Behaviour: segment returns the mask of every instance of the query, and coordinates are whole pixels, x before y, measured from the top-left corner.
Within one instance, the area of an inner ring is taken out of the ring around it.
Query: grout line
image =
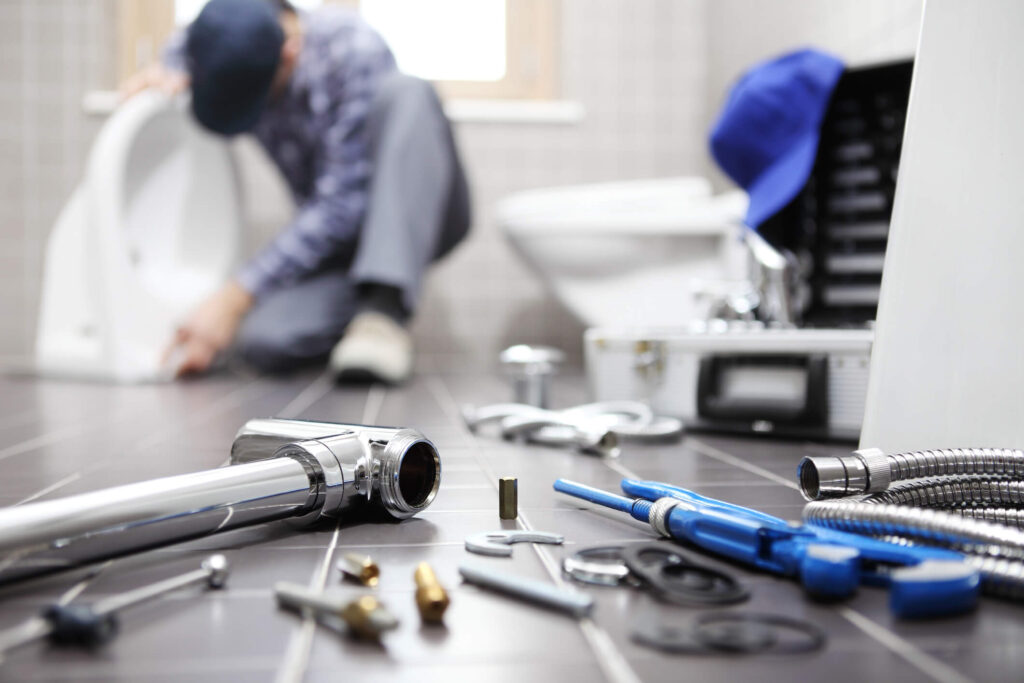
[[[855,610],[847,606],[840,606],[836,611],[864,633],[881,644],[892,652],[937,681],[944,683],[970,683],[971,679],[961,674],[945,663],[929,655],[901,637],[879,625]]]
[[[4,460],[10,457],[34,450],[38,448],[53,445],[71,437],[80,435],[84,430],[80,425],[51,432],[25,440],[7,447],[0,449],[0,461]]]
[[[315,379],[283,408],[278,412],[278,417],[287,418],[294,418],[301,414],[329,393],[334,385],[333,374],[329,371],[325,371]]]
[[[81,473],[77,472],[72,474],[15,503],[14,505],[20,505],[31,502],[75,481],[81,477]]]
[[[303,679],[308,666],[317,625],[315,617],[310,611],[303,611],[301,626],[292,632],[284,658],[274,678],[277,683],[293,683]],[[340,534],[341,520],[339,519],[335,526],[333,534],[322,561],[310,582],[310,588],[317,591],[323,591],[330,573],[333,556],[339,546],[338,542]],[[370,387],[361,420],[363,424],[371,424],[377,420],[387,391],[383,385],[375,384]],[[325,377],[329,377],[328,373],[324,373],[288,406],[295,404],[297,400]],[[325,395],[332,385],[328,384],[327,391],[323,391],[320,397]],[[302,408],[304,410],[313,404],[315,400]]]
[[[218,399],[198,416],[195,420],[189,421],[184,425],[177,423],[161,432],[158,431],[139,443],[136,448],[141,451],[152,447],[170,437],[178,436],[183,429],[187,429],[207,421],[222,411],[238,406],[253,395],[257,393],[257,389],[263,389],[264,393],[268,393],[273,389],[272,384],[269,388],[258,380],[252,380]]]
[[[702,455],[732,465],[789,488],[799,491],[799,487],[795,482],[763,468],[736,457],[728,453],[690,437],[686,444]]]
[[[590,617],[576,621],[581,633],[593,652],[598,665],[608,680],[617,683],[640,683],[640,679],[608,633]],[[480,446],[476,435],[466,428],[456,400],[439,375],[433,375],[428,378],[428,387],[435,396],[442,409],[459,429],[467,434],[473,450],[473,456],[494,488],[496,493],[498,489],[498,479],[484,458],[479,455]],[[546,548],[539,544],[530,544],[548,575],[556,586],[565,589],[568,585],[561,575],[558,565]],[[526,515],[521,509],[518,513],[517,525],[528,531],[533,529]]]
[[[939,660],[929,655],[906,640],[847,606],[840,606],[836,611],[864,633],[927,675],[944,683],[963,683],[970,680]],[[764,469],[689,437],[686,444],[703,455],[735,466],[791,488],[799,488],[796,484],[785,479],[774,473]],[[626,467],[615,461],[605,460],[606,465],[620,474],[631,473]]]

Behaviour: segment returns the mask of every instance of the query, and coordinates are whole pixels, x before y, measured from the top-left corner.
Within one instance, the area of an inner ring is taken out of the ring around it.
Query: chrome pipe
[[[400,520],[413,515],[431,504],[440,484],[440,458],[433,444],[415,430],[335,425],[279,420],[261,420],[248,423],[239,434],[247,439],[233,451],[231,465],[212,470],[152,480],[54,500],[0,509],[0,583],[264,522],[288,518],[303,524],[341,517],[357,507],[371,504]],[[315,438],[304,438],[313,429],[334,432]],[[285,439],[287,432],[304,440],[290,442]]]

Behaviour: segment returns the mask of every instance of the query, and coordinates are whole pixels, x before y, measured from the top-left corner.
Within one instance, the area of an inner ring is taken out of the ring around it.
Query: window
[[[298,7],[309,10],[327,2],[356,6],[389,43],[403,71],[434,81],[448,98],[482,98],[554,99],[557,95],[556,52],[557,0],[357,0],[291,0]],[[176,25],[185,25],[197,15],[206,0],[118,0],[118,76],[120,81],[159,58],[160,46]]]

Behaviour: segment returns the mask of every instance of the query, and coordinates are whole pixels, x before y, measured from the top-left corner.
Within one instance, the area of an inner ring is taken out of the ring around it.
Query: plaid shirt
[[[351,246],[357,238],[365,214],[371,166],[365,122],[379,81],[397,69],[394,57],[380,35],[352,11],[332,6],[299,15],[304,29],[302,51],[285,92],[266,107],[252,132],[266,149],[287,180],[299,209],[290,224],[236,275],[241,285],[256,297],[272,289],[291,284],[316,271],[324,261]],[[178,32],[165,49],[164,61],[170,68],[183,68],[184,32]]]

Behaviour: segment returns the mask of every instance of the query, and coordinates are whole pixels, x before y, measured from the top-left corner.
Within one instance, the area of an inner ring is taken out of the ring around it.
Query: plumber
[[[254,134],[281,170],[296,200],[297,210],[291,222],[226,284],[203,302],[181,323],[167,350],[182,375],[205,372],[222,355],[234,352],[261,370],[277,371],[326,360],[339,380],[402,382],[412,370],[412,339],[406,327],[416,307],[426,269],[463,239],[469,227],[469,193],[450,127],[431,84],[399,73],[388,45],[354,11],[328,6],[310,13],[297,11],[285,0],[210,0],[187,29],[170,38],[162,63],[135,76],[122,87],[126,96],[154,86],[172,94],[190,88],[192,113],[202,126],[219,135]]]

